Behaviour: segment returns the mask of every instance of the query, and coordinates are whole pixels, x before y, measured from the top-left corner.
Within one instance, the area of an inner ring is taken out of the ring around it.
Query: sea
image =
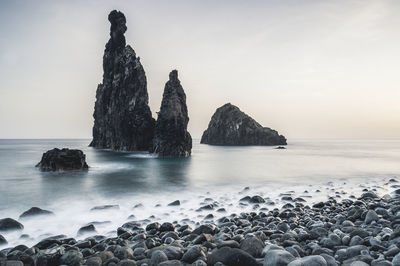
[[[45,238],[61,234],[81,240],[89,235],[77,235],[78,228],[90,224],[95,224],[97,234],[116,237],[116,229],[127,221],[136,221],[144,225],[154,221],[165,222],[188,223],[193,227],[203,222],[216,222],[220,216],[247,211],[271,210],[283,205],[282,195],[304,198],[308,204],[333,197],[340,200],[354,195],[358,196],[366,189],[373,189],[380,195],[393,193],[394,188],[387,182],[391,179],[400,180],[400,140],[328,140],[300,139],[290,140],[285,149],[278,149],[274,146],[257,146],[235,147],[201,145],[198,138],[193,140],[192,156],[188,158],[160,158],[144,152],[116,152],[88,147],[90,139],[2,139],[0,143],[0,219],[8,217],[17,220],[22,213],[32,207],[38,207],[54,212],[49,216],[41,216],[20,220],[24,227],[22,231],[0,233],[7,239],[8,243],[5,247],[19,244],[32,245]],[[83,150],[90,169],[83,172],[41,172],[36,166],[44,152],[55,147],[65,147]],[[242,203],[241,197],[259,195],[266,199],[267,203],[258,205]],[[102,210],[91,210],[94,206],[117,205],[113,208]],[[213,205],[211,210],[199,210],[203,205]],[[168,206],[175,200],[180,200],[180,206]],[[205,217],[211,213],[213,217],[210,221]]]

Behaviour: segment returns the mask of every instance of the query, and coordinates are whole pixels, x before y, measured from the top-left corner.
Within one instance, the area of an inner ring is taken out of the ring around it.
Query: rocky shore
[[[222,204],[211,198],[205,198],[196,212],[204,214],[203,222],[196,222],[187,219],[171,222],[156,222],[148,220],[135,220],[133,215],[129,221],[118,227],[114,236],[104,236],[96,234],[96,224],[92,223],[79,229],[78,235],[91,235],[79,240],[62,235],[48,237],[31,247],[23,245],[7,248],[0,251],[0,265],[7,265],[199,265],[291,265],[359,265],[400,265],[400,187],[397,179],[390,179],[385,185],[391,189],[390,193],[379,196],[376,188],[372,186],[363,188],[362,194],[358,197],[331,189],[334,194],[328,200],[311,204],[307,204],[307,196],[299,196],[290,191],[280,194],[280,199],[284,204],[278,209],[269,198],[252,194],[252,189],[246,188],[240,192],[241,197],[236,204],[250,207],[253,211],[227,214]],[[0,233],[9,230],[23,230],[24,226],[13,218],[0,219]],[[106,209],[118,209],[118,205],[96,206],[93,211],[102,211]],[[166,205],[171,208],[180,208],[181,202],[177,200]],[[6,237],[0,236],[0,245],[7,242]],[[34,210],[40,214],[48,213],[43,210]],[[312,191],[304,191],[303,195],[310,195]],[[214,213],[223,213],[218,219]]]

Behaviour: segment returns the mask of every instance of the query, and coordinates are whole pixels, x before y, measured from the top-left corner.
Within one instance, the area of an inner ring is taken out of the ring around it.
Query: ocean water
[[[0,140],[0,218],[10,217],[17,220],[21,213],[34,206],[53,211],[55,216],[43,216],[21,221],[25,230],[3,234],[11,246],[23,243],[31,246],[45,237],[62,234],[79,239],[87,236],[77,236],[77,232],[80,227],[94,222],[98,234],[110,236],[116,235],[116,228],[127,221],[134,220],[145,224],[151,221],[175,221],[194,224],[203,221],[207,214],[212,213],[216,219],[223,215],[245,211],[258,210],[254,205],[239,204],[239,199],[247,195],[260,195],[266,199],[269,204],[261,204],[260,208],[272,209],[286,203],[279,198],[283,194],[290,194],[294,197],[301,196],[309,203],[327,199],[330,195],[339,199],[361,194],[364,188],[374,189],[380,194],[390,193],[394,190],[387,181],[400,175],[400,140],[292,140],[284,151],[270,147],[229,147],[202,145],[195,139],[191,158],[171,159],[161,159],[146,153],[123,153],[94,149],[87,146],[91,140]],[[81,149],[85,152],[90,169],[86,172],[68,172],[62,173],[40,172],[34,165],[40,161],[42,153],[55,147],[64,147]],[[118,209],[99,211],[90,211],[91,207],[112,204],[119,205]],[[212,202],[216,209],[207,211],[199,211],[198,207]],[[181,206],[166,206],[174,200],[181,200]],[[30,235],[27,239],[20,239],[21,234]],[[217,212],[221,208],[225,208],[226,212]]]

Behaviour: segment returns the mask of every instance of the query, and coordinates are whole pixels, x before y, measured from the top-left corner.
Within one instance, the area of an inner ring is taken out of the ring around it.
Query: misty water
[[[117,227],[130,220],[136,220],[145,224],[152,220],[190,223],[202,221],[207,214],[212,213],[215,218],[231,213],[251,210],[255,206],[239,204],[239,199],[247,195],[261,195],[272,203],[264,207],[271,209],[281,206],[284,202],[279,199],[282,192],[305,198],[308,203],[327,199],[330,195],[339,198],[347,198],[352,194],[359,195],[364,187],[375,188],[379,194],[390,193],[393,189],[384,183],[391,178],[397,178],[400,173],[400,141],[396,140],[291,140],[286,150],[279,150],[274,147],[229,147],[202,145],[195,139],[191,157],[179,159],[160,159],[146,153],[121,153],[94,149],[87,146],[90,140],[0,140],[0,218],[10,217],[17,220],[21,213],[34,206],[53,211],[56,215],[47,217],[43,216],[21,221],[25,226],[24,230],[5,234],[10,246],[22,243],[33,244],[46,237],[59,234],[75,237],[79,228],[90,223],[94,223],[98,234],[113,236]],[[55,147],[65,147],[81,149],[85,152],[90,169],[86,172],[67,172],[63,173],[41,172],[34,166],[40,161],[42,153]],[[89,211],[92,207],[106,204],[115,204],[120,208],[103,211]],[[198,211],[198,207],[211,202],[217,206],[213,211]],[[181,200],[181,206],[166,206],[174,200]],[[20,240],[22,234],[30,235],[27,239]],[[217,212],[221,208],[225,208],[226,212]]]

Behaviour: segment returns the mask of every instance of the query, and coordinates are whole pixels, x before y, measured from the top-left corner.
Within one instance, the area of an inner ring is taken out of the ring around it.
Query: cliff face
[[[166,83],[160,110],[156,124],[155,131],[155,137],[153,143],[153,152],[158,154],[161,157],[187,157],[191,155],[192,141],[191,136],[187,130],[187,127],[189,120],[186,102],[186,96],[178,78],[178,74],[177,70],[173,70],[169,75],[169,81]]]
[[[229,103],[217,109],[212,118],[207,128],[204,132],[201,139],[201,143],[215,145],[230,145],[234,146],[247,145],[286,145],[286,138],[283,136],[278,134],[278,132],[267,127],[263,127],[253,119],[240,110],[239,108]]]
[[[148,97],[146,75],[140,60],[136,55],[134,50],[126,43],[124,34],[127,30],[125,17],[123,13],[115,10],[109,14],[108,19],[111,23],[110,34],[110,38],[106,45],[103,60],[103,83],[99,84],[96,93],[96,99],[94,115],[93,139],[89,146],[100,148],[109,148],[115,150],[128,151],[141,150],[146,151],[152,148],[152,141],[154,134],[155,121],[152,117],[151,111],[148,105]]]

